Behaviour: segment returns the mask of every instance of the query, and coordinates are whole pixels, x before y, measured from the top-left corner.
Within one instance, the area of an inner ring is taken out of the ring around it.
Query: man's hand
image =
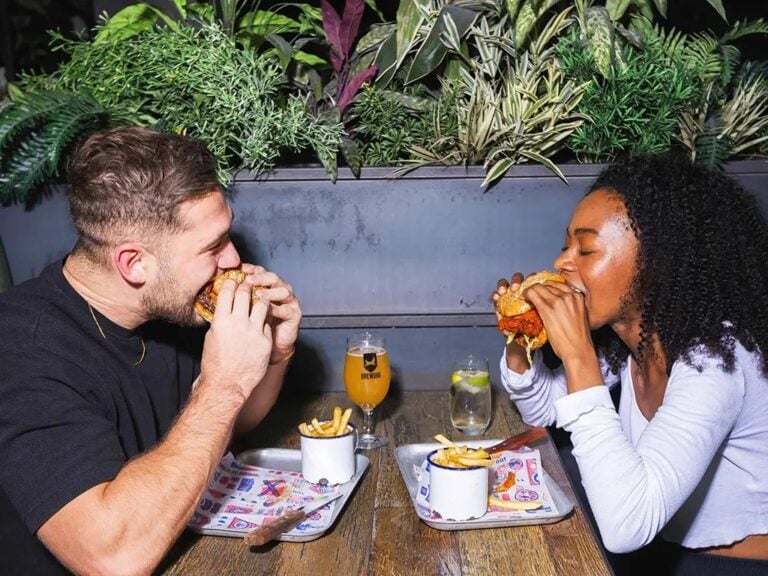
[[[219,386],[234,386],[244,402],[263,378],[267,370],[273,344],[272,331],[266,320],[270,304],[266,293],[261,294],[258,302],[251,304],[251,285],[246,282],[239,285],[233,280],[226,280],[222,286],[218,296],[215,314],[205,338],[201,368],[201,376],[214,378]]]
[[[241,269],[249,275],[246,281],[256,286],[263,286],[268,290],[259,291],[259,295],[268,299],[270,303],[267,321],[272,331],[272,349],[270,359],[271,364],[277,363],[291,355],[294,349],[298,334],[302,314],[299,302],[293,292],[292,287],[274,273],[267,271],[262,267],[249,264],[243,264]]]

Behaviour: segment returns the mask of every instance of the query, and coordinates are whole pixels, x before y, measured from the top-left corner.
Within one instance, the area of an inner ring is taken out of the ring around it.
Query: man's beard
[[[194,327],[204,325],[204,321],[195,311],[196,294],[190,297],[185,297],[177,288],[180,284],[172,274],[166,263],[160,262],[160,273],[154,285],[142,296],[141,305],[148,318],[164,320],[181,326]]]

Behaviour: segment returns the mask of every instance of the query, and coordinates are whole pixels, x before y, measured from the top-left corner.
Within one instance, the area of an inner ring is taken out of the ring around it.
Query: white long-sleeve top
[[[661,407],[649,422],[644,418],[636,402],[628,361],[618,376],[609,373],[606,363],[601,363],[605,384],[568,395],[563,368],[552,371],[545,367],[537,351],[532,368],[520,375],[508,369],[504,353],[501,360],[502,382],[526,422],[533,425],[556,425],[570,432],[574,455],[582,477],[582,481],[606,549],[618,553],[633,551],[651,542],[659,532],[665,540],[695,548],[730,544],[753,534],[768,534],[768,381],[762,375],[756,358],[737,343],[735,370],[729,374],[722,369],[720,360],[700,352],[694,358],[702,372],[680,361],[673,365]],[[618,414],[611,400],[608,387],[617,384],[623,386]]]

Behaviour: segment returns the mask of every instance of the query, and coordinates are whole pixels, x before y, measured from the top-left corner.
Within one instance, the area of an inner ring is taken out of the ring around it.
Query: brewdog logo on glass
[[[378,365],[378,358],[379,354],[376,352],[365,352],[363,355],[363,367],[366,372],[360,374],[361,379],[367,380],[368,379],[377,379],[382,377],[381,371],[377,371]]]
[[[377,356],[376,352],[363,353],[363,359],[364,369],[369,372],[375,371],[377,367]]]

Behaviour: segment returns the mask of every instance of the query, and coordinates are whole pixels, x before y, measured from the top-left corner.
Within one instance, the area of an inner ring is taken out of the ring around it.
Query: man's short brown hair
[[[161,133],[137,127],[106,130],[92,134],[78,148],[70,159],[68,173],[70,212],[79,237],[75,251],[82,251],[95,261],[104,261],[107,249],[123,241],[151,241],[159,235],[180,230],[179,208],[183,202],[219,190],[216,159],[202,142],[186,136]]]

